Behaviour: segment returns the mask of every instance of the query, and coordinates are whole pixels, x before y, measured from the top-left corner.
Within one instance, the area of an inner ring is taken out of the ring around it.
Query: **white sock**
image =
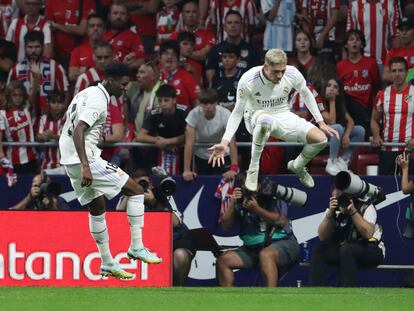
[[[295,168],[302,167],[306,166],[318,153],[324,149],[327,143],[327,139],[326,138],[323,142],[311,144],[306,144],[303,149],[299,156],[295,159],[293,164]]]
[[[97,245],[101,258],[103,264],[110,264],[115,262],[111,254],[109,244],[109,236],[106,224],[105,213],[102,214],[98,216],[89,215],[89,226],[91,234],[95,241]]]
[[[260,162],[261,155],[264,147],[269,137],[271,130],[271,124],[266,122],[262,122],[257,124],[253,130],[252,144],[251,151],[251,159],[249,167],[249,171],[259,170]],[[259,122],[261,116],[259,116],[258,121]]]
[[[144,247],[142,239],[142,229],[144,225],[144,195],[136,195],[128,197],[127,206],[126,210],[130,227],[131,237],[131,248],[135,249],[139,249]]]

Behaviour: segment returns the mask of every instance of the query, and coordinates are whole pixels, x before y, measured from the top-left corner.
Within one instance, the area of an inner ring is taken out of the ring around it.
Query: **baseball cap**
[[[410,29],[414,28],[414,18],[402,17],[404,18],[401,18],[398,24],[398,29],[400,29],[404,27],[408,27]]]

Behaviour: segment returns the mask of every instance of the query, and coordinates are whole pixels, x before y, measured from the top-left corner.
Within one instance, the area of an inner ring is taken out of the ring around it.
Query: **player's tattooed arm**
[[[75,147],[79,158],[81,163],[81,167],[82,181],[81,186],[86,187],[90,186],[92,182],[92,175],[89,167],[89,163],[87,158],[85,146],[85,131],[90,127],[87,123],[79,119],[79,123],[75,126],[73,137]]]

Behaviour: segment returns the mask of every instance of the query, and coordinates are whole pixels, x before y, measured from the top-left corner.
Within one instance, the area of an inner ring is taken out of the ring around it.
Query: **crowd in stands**
[[[331,138],[325,172],[332,175],[348,168],[355,150],[348,145],[353,142],[372,141],[370,152],[379,154],[380,174],[393,174],[395,156],[405,148],[384,146],[384,142],[405,143],[410,150],[414,145],[414,1],[410,0],[285,0],[128,0],[0,0],[0,174],[8,172],[37,174],[41,169],[60,169],[58,147],[3,146],[2,142],[57,142],[65,119],[65,110],[73,96],[87,87],[102,81],[104,65],[117,61],[127,64],[131,73],[129,79],[124,81],[125,92],[121,98],[112,98],[108,108],[108,117],[102,133],[101,143],[140,142],[152,144],[156,147],[105,147],[103,158],[132,172],[141,167],[162,166],[170,174],[181,175],[188,181],[198,174],[226,174],[231,177],[249,163],[249,148],[238,147],[233,141],[225,170],[211,170],[206,163],[208,152],[205,147],[193,147],[194,142],[211,144],[218,142],[225,128],[229,113],[234,108],[238,81],[248,69],[261,64],[265,52],[272,48],[282,49],[289,54],[289,62],[301,71],[316,99],[326,123],[338,130],[341,140]],[[286,172],[286,163],[295,156],[295,148],[267,147],[263,154],[261,174]],[[299,94],[290,94],[291,110],[310,121],[311,116]],[[242,121],[234,142],[250,142],[251,138]]]

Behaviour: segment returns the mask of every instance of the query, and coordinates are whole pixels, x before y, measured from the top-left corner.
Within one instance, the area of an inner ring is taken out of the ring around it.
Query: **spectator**
[[[151,61],[141,65],[136,76],[136,81],[132,81],[129,85],[126,94],[129,102],[128,109],[128,126],[133,129],[133,138],[135,141],[139,131],[143,125],[144,120],[150,115],[151,111],[159,108],[156,93],[160,85],[158,67]],[[130,149],[129,171],[133,172],[140,167],[150,167],[152,152],[149,148],[135,148]]]
[[[25,49],[24,38],[27,33],[34,30],[41,31],[44,35],[43,52],[43,56],[50,58],[52,57],[53,53],[52,39],[50,25],[42,15],[40,14],[41,10],[42,0],[26,0],[25,3],[26,10],[26,14],[22,17],[17,18],[13,20],[8,30],[6,39],[12,42],[16,45],[17,53],[17,59],[20,63],[25,57]]]
[[[13,80],[18,80],[22,82],[29,94],[30,103],[34,109],[36,117],[47,112],[47,102],[46,98],[48,93],[52,90],[57,89],[65,93],[67,99],[68,83],[65,71],[62,66],[52,59],[47,58],[43,56],[43,47],[44,37],[42,32],[36,30],[27,33],[25,36],[25,48],[26,58],[22,61],[17,63],[12,69],[9,74],[8,83]]]
[[[190,32],[180,32],[178,35],[177,40],[180,50],[180,57],[179,62],[181,67],[182,67],[193,75],[196,80],[202,83],[203,72],[202,71],[202,65],[198,62],[191,58],[192,53],[193,53],[196,40],[194,35]]]
[[[114,62],[114,50],[112,45],[108,43],[104,42],[97,42],[94,47],[93,58],[94,65],[85,72],[78,77],[75,86],[74,93],[75,95],[82,90],[99,82],[104,80],[104,68],[106,65]]]
[[[358,30],[351,30],[347,32],[344,42],[344,45],[348,58],[341,61],[337,64],[337,76],[343,85],[346,98],[347,110],[357,125],[363,126],[366,130],[367,137],[369,137],[370,120],[372,105],[372,101],[380,84],[380,78],[377,65],[374,59],[363,55],[362,53],[365,46],[365,39],[363,33]]]
[[[220,61],[224,67],[218,69],[218,71],[214,73],[211,83],[211,87],[217,90],[219,99],[219,105],[231,111],[233,110],[236,100],[236,96],[237,86],[239,81],[242,74],[242,70],[237,66],[240,60],[240,47],[234,44],[225,42],[227,43],[223,44],[220,56]]]
[[[306,72],[307,74],[307,79],[319,92],[322,88],[324,84],[325,86],[329,79],[336,76],[336,66],[337,66],[333,52],[323,51],[317,54],[313,61],[312,65],[310,66]]]
[[[149,116],[145,120],[143,126],[138,132],[137,141],[141,142],[154,144],[159,150],[157,164],[162,167],[169,175],[180,174],[180,161],[182,160],[180,150],[185,138],[185,119],[188,113],[186,108],[181,105],[176,105],[176,88],[166,84],[159,87],[156,93],[159,104],[159,110],[153,110]]]
[[[219,42],[223,42],[229,34],[225,29],[226,20],[229,11],[236,10],[239,14],[241,19],[241,23],[243,27],[241,30],[241,34],[242,38],[248,42],[250,35],[254,33],[255,27],[256,26],[255,19],[258,15],[254,1],[250,0],[222,0],[224,1],[216,0],[212,0],[210,3],[210,9],[209,18],[212,25],[213,25],[214,31]]]
[[[221,225],[223,229],[228,230],[233,229],[237,223],[240,226],[239,235],[244,244],[235,250],[231,250],[218,257],[217,263],[218,273],[218,279],[220,286],[232,286],[234,277],[232,270],[245,268],[249,269],[256,268],[259,264],[263,278],[264,284],[269,287],[273,287],[277,286],[278,278],[278,271],[281,266],[286,266],[293,263],[297,260],[299,253],[299,245],[293,233],[291,223],[287,216],[287,204],[273,197],[276,184],[269,179],[265,179],[260,182],[259,191],[257,195],[250,197],[243,196],[240,188],[236,187],[231,197],[229,205],[222,218]],[[242,199],[242,204],[236,201]]]
[[[198,105],[198,99],[197,99],[199,88],[198,82],[191,73],[188,72],[184,69],[178,67],[179,51],[179,47],[177,41],[169,40],[160,45],[160,78],[163,83],[173,86],[177,91],[177,103],[185,106],[190,109]]]
[[[303,24],[305,31],[312,33],[316,39],[316,43],[315,45],[316,49],[322,49],[324,46],[332,49],[335,41],[335,26],[338,21],[341,0],[335,0],[322,1],[316,0],[304,0],[302,3],[302,8],[305,18],[303,19],[304,23]]]
[[[91,0],[63,0],[59,1],[51,0],[47,0],[45,7],[45,17],[49,22],[52,28],[55,59],[64,66],[67,71],[71,52],[80,41],[86,32],[88,16],[96,10],[95,2]]]
[[[5,110],[0,110],[0,162],[4,163],[5,161],[12,164],[16,173],[19,174],[34,174],[38,172],[38,166],[36,156],[36,150],[32,147],[7,147],[6,150],[7,157],[4,155],[2,141],[26,143],[27,142],[34,142],[34,136],[32,118],[27,106],[27,102],[28,96],[26,90],[20,81],[13,81],[8,84],[6,91],[6,99]]]
[[[398,0],[389,0],[385,2],[381,0],[374,0],[370,1],[364,0],[357,0],[353,1],[349,1],[347,21],[347,31],[354,30],[360,30],[367,41],[367,44],[364,44],[364,55],[375,59],[380,68],[380,72],[382,75],[383,64],[388,48],[388,41],[392,38],[392,47],[397,47],[397,24],[401,14],[400,6]],[[381,15],[377,13],[381,11]]]
[[[198,175],[223,175],[226,182],[232,180],[238,171],[238,163],[237,148],[234,137],[230,144],[230,149],[225,158],[225,162],[223,166],[216,167],[212,167],[208,162],[209,157],[211,152],[208,150],[209,146],[203,146],[193,147],[194,143],[207,143],[212,144],[221,138],[224,133],[230,113],[227,109],[217,105],[218,103],[218,94],[215,89],[210,88],[200,91],[199,98],[200,105],[190,111],[186,119],[184,158],[184,166],[183,177],[185,181],[192,181]]]
[[[266,26],[263,38],[263,49],[266,51],[273,48],[278,48],[283,50],[286,52],[291,52],[293,48],[294,19],[296,14],[296,0],[279,1],[281,0],[261,0],[260,2],[263,13],[266,20]]]
[[[43,142],[58,142],[65,120],[65,113],[67,108],[64,95],[61,91],[54,90],[49,93],[47,97],[48,106],[48,110],[47,114],[42,115],[35,124],[35,133],[36,141]],[[54,146],[55,147],[45,147],[43,151],[43,157],[41,165],[41,168],[48,173],[59,174],[66,174],[63,168],[60,164],[60,153],[58,147]]]
[[[258,53],[255,48],[244,40],[241,35],[243,27],[243,21],[242,17],[238,11],[231,10],[226,13],[224,23],[224,30],[228,37],[221,43],[213,47],[209,53],[206,66],[206,81],[209,86],[214,75],[218,70],[223,68],[223,64],[220,60],[220,56],[222,52],[223,45],[227,43],[231,43],[239,46],[241,52],[240,53],[241,57],[238,66],[244,72],[251,68],[260,64],[260,58]]]
[[[16,61],[17,59],[17,54],[15,46],[13,43],[6,40],[5,39],[0,37],[0,72],[6,73],[8,74],[11,69]]]
[[[70,81],[76,81],[80,74],[84,73],[88,69],[95,66],[93,56],[94,49],[97,43],[102,40],[102,38],[104,31],[104,21],[98,14],[94,14],[94,13],[89,15],[87,23],[86,33],[88,37],[88,41],[78,46],[72,50],[70,60],[68,76]]]
[[[156,18],[156,14],[160,5],[161,0],[131,0],[125,2],[128,8],[131,20],[134,25],[138,35],[139,35],[143,42],[146,57],[152,58],[155,57],[154,52],[155,44],[157,35]]]
[[[323,96],[327,105],[327,112],[326,123],[339,132],[340,140],[335,137],[330,137],[329,158],[326,166],[326,170],[330,175],[334,176],[341,171],[348,171],[348,165],[351,158],[354,147],[348,145],[352,142],[361,142],[364,140],[365,130],[362,126],[355,124],[352,118],[346,110],[345,100],[341,83],[336,79],[330,79],[325,87],[324,87],[322,96]],[[343,148],[343,152],[342,156],[339,156],[339,150],[341,146]]]
[[[414,21],[407,18],[408,17],[403,17],[400,21],[398,25],[398,37],[400,45],[396,48],[392,48],[387,54],[385,61],[385,64],[383,77],[385,81],[391,81],[390,71],[389,64],[390,59],[395,56],[400,56],[405,58],[408,64],[409,69],[414,68]]]
[[[114,48],[115,60],[127,64],[130,69],[136,70],[144,61],[144,47],[141,38],[135,33],[128,28],[128,22],[129,18],[126,4],[119,2],[111,4],[108,16],[108,20],[109,28],[103,36],[103,40],[110,43]]]
[[[216,40],[214,34],[208,30],[201,27],[199,13],[198,4],[195,0],[190,0],[185,2],[183,6],[181,15],[182,19],[182,23],[177,26],[179,26],[177,32],[172,35],[172,39],[178,39],[178,33],[184,31],[193,33],[195,37],[195,43],[194,50],[191,55],[190,58],[201,63],[203,63],[207,58],[208,54],[212,47],[216,44]]]
[[[33,178],[31,188],[28,194],[18,203],[9,209],[16,210],[69,210],[69,206],[63,198],[59,196],[61,192],[61,186],[58,182],[53,182],[43,171],[42,174],[36,175]]]
[[[375,206],[371,203],[367,204],[357,199],[351,197],[334,188],[329,202],[329,206],[323,219],[318,228],[318,235],[322,243],[313,248],[310,267],[309,286],[321,286],[325,285],[324,276],[327,266],[336,266],[340,269],[341,285],[347,287],[353,287],[357,285],[357,273],[359,268],[375,267],[383,262],[385,254],[385,248],[382,238],[382,228],[377,222],[377,214]]]
[[[173,233],[173,286],[183,286],[190,270],[191,266],[191,262],[196,253],[196,247],[192,239],[187,233],[188,227],[184,224],[182,215],[175,206],[173,207],[170,202],[171,202],[172,198],[168,198],[161,190],[160,186],[153,186],[150,178],[150,174],[144,169],[137,169],[133,175],[133,179],[144,188],[144,197],[145,211],[172,211]],[[115,210],[126,210],[126,200],[122,197]]]
[[[404,149],[404,147],[397,147],[383,146],[383,142],[401,143],[405,143],[408,149],[414,148],[413,126],[414,122],[413,112],[412,108],[414,104],[414,85],[407,84],[406,79],[408,69],[408,65],[404,58],[400,57],[395,57],[390,60],[390,71],[392,84],[378,93],[372,113],[371,122],[371,129],[373,137],[371,142],[374,147],[381,147],[379,159],[378,171],[379,175],[393,175],[395,171],[395,159]],[[410,167],[410,174],[414,173],[413,167]],[[380,124],[382,120],[382,129]]]
[[[141,65],[136,76],[136,82],[131,82],[127,91],[127,96],[129,99],[128,117],[129,117],[128,123],[134,124],[135,131],[134,136],[138,136],[138,131],[142,126],[145,118],[147,118],[151,111],[159,108],[157,98],[155,94],[161,84],[158,78],[159,74],[156,64],[151,61]]]
[[[167,40],[172,40],[172,35],[177,29],[180,15],[180,11],[177,5],[175,0],[162,0],[163,5],[157,13],[156,17],[157,25],[157,39],[156,44],[158,48],[161,43]]]
[[[294,58],[291,62],[301,64],[306,71],[311,67],[314,61],[314,56],[312,55],[314,47],[313,46],[314,42],[314,38],[309,32],[302,30],[298,30],[295,35],[295,48],[294,50],[296,54]]]

